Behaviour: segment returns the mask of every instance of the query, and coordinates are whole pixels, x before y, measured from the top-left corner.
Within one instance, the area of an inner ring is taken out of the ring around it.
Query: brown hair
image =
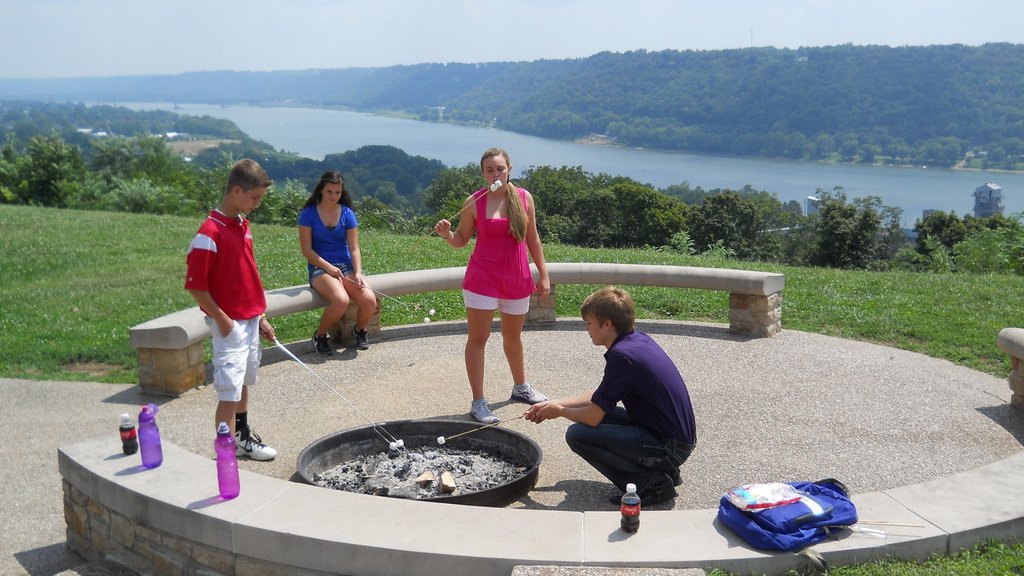
[[[634,330],[635,308],[632,298],[628,292],[614,286],[607,286],[589,295],[584,301],[581,307],[581,317],[585,318],[590,316],[602,323],[606,320],[610,320],[616,331],[620,334]]]
[[[327,184],[341,184],[342,189],[338,204],[345,206],[351,209],[353,205],[352,197],[345,184],[344,178],[341,172],[337,171],[326,171],[321,176],[318,182],[310,196],[305,203],[303,208],[317,205],[323,197],[323,190]]]
[[[509,232],[517,241],[521,242],[525,239],[527,231],[528,221],[526,210],[521,197],[516,186],[509,180],[505,186],[506,202],[508,207],[509,219]],[[507,165],[511,168],[511,162],[508,153],[504,150],[500,148],[490,148],[484,152],[479,163],[482,171],[484,161],[495,156],[502,156],[505,160]]]
[[[236,185],[247,191],[259,188],[266,188],[272,185],[273,181],[269,177],[265,170],[254,160],[248,159],[242,159],[235,163],[232,168],[228,178],[225,190],[225,194],[229,193]]]

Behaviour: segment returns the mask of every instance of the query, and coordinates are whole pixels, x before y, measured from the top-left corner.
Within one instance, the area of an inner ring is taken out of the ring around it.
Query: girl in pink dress
[[[548,399],[526,380],[523,347],[521,335],[531,295],[536,291],[539,297],[545,297],[551,289],[541,241],[537,231],[534,200],[529,192],[512,184],[509,180],[511,165],[507,152],[497,147],[485,151],[481,159],[481,173],[490,186],[479,189],[465,200],[457,230],[453,231],[450,220],[442,219],[434,226],[434,232],[454,248],[464,247],[476,233],[477,239],[462,286],[467,315],[468,337],[465,349],[465,363],[473,399],[470,414],[481,423],[494,423],[500,421],[488,406],[484,394],[484,354],[495,310],[499,310],[503,349],[514,381],[510,400],[534,404]],[[534,284],[527,253],[537,268],[538,280]]]

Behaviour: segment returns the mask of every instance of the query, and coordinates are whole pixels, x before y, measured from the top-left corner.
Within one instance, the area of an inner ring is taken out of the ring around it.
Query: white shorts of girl
[[[259,331],[260,316],[247,320],[235,320],[232,331],[226,336],[222,336],[215,323],[208,317],[204,318],[211,331],[213,350],[213,385],[217,393],[219,401],[237,402],[241,400],[242,385],[255,385],[262,354]]]
[[[525,315],[529,310],[530,296],[519,299],[505,299],[481,295],[464,289],[463,292],[464,303],[466,308],[483,310],[492,310],[499,309],[502,313],[516,315]]]

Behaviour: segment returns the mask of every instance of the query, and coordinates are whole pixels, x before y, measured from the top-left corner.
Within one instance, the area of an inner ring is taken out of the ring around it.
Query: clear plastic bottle
[[[235,440],[226,422],[219,422],[217,436],[214,443],[216,455],[218,485],[220,496],[225,499],[231,499],[237,497],[240,492],[240,487]]]
[[[640,524],[641,500],[636,491],[636,486],[632,483],[628,483],[626,487],[626,491],[621,500],[620,509],[621,515],[620,526],[622,530],[628,533],[634,533],[638,531]]]
[[[155,468],[161,465],[163,459],[160,435],[155,419],[158,408],[156,404],[149,404],[142,407],[138,419],[138,438],[141,455],[142,463],[145,468]]]
[[[119,428],[119,432],[122,443],[122,450],[125,455],[130,455],[134,454],[138,451],[139,447],[136,428],[129,414],[126,413],[121,415],[121,423]]]

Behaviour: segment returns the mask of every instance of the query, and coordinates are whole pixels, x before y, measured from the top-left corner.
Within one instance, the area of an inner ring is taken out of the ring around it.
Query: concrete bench
[[[527,319],[528,326],[555,321],[555,287],[560,284],[586,284],[634,286],[655,286],[729,292],[729,322],[731,331],[753,337],[772,337],[781,330],[782,292],[786,278],[782,274],[743,270],[676,266],[597,263],[548,263],[552,292],[547,298],[532,297]],[[198,307],[192,307],[139,324],[129,330],[130,343],[136,349],[139,361],[139,381],[144,390],[160,394],[179,395],[205,381],[204,342],[211,334]],[[367,278],[374,289],[391,297],[429,292],[461,289],[465,266],[373,275]],[[327,302],[306,284],[267,291],[267,316],[273,318],[324,307]],[[356,308],[353,304],[332,332],[333,337],[345,344],[351,344]],[[380,299],[368,328],[371,338],[380,336]]]
[[[997,335],[997,346],[1010,356],[1012,369],[1009,378],[1009,386],[1012,392],[1011,404],[1018,408],[1024,408],[1024,328],[1003,328]]]
[[[407,575],[470,574],[482,576],[508,576],[518,566],[594,567],[594,574],[609,573],[596,567],[721,569],[740,574],[783,575],[802,568],[802,556],[754,550],[716,520],[716,509],[644,511],[642,529],[629,537],[618,529],[619,512],[489,508],[376,497],[319,488],[241,470],[242,494],[227,502],[217,496],[215,461],[164,441],[164,464],[146,471],[135,457],[124,457],[107,436],[60,447],[57,456],[63,488],[68,547],[89,560],[110,558],[144,574],[302,574],[307,576],[403,574]],[[852,496],[861,518],[885,520],[884,538],[842,530],[814,547],[833,567],[893,557],[921,561],[934,554],[950,554],[991,538],[1018,540],[1024,529],[1024,496],[1019,479],[1024,472],[1024,453],[980,468],[914,485]]]

